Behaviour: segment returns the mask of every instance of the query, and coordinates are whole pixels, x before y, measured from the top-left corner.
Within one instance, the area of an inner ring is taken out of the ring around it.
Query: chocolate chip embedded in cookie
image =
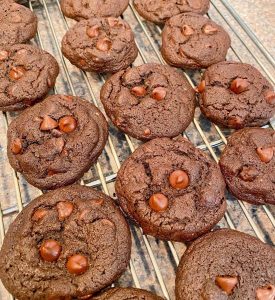
[[[272,86],[264,76],[255,68],[251,65],[237,62],[221,62],[211,66],[205,71],[198,89],[200,96],[200,108],[207,118],[217,124],[236,129],[251,126],[262,126],[268,122],[275,112],[275,93]]]
[[[166,23],[162,35],[162,46],[161,50],[163,57],[168,64],[178,67],[194,69],[205,68],[220,61],[224,61],[231,42],[228,33],[220,26],[206,17],[191,13],[184,13],[171,18]]]
[[[18,44],[8,47],[0,47],[0,110],[6,111],[13,110],[21,110],[41,100],[49,91],[54,85],[59,72],[59,67],[57,62],[52,55],[42,50],[31,45]]]
[[[196,148],[183,137],[175,139],[163,138],[157,138],[140,146],[123,164],[117,175],[116,190],[120,205],[127,215],[143,228],[144,233],[149,234],[161,239],[179,241],[188,241],[196,238],[211,229],[224,216],[226,205],[224,194],[225,190],[225,184],[218,165],[214,162],[202,151]]]
[[[0,9],[0,24],[1,22],[0,30],[0,47],[6,47],[11,45],[23,43],[28,41],[34,37],[36,33],[37,29],[37,18],[31,10],[24,6],[9,0],[1,0]]]
[[[157,64],[146,64],[141,66],[121,71],[109,78],[104,85],[101,91],[101,100],[104,106],[106,112],[115,125],[121,130],[136,138],[143,140],[148,140],[157,137],[174,137],[182,133],[189,125],[193,119],[195,106],[195,94],[193,89],[184,76],[174,69],[170,67]]]
[[[77,97],[69,96],[55,95],[47,98],[41,102],[21,113],[10,125],[8,131],[8,154],[9,160],[13,168],[18,172],[22,173],[28,182],[41,189],[53,189],[70,184],[81,178],[97,159],[104,147],[107,139],[108,133],[107,123],[102,113],[92,104]]]
[[[121,212],[111,198],[96,190],[84,186],[74,185],[47,193],[33,200],[17,217],[10,227],[4,240],[0,255],[0,277],[4,285],[11,294],[19,300],[28,299],[88,299],[91,295],[108,286],[122,274],[129,263],[131,247],[131,238],[128,225]],[[150,299],[160,300],[162,298],[152,296]],[[131,290],[125,292],[127,296],[132,293]]]
[[[272,247],[249,235],[236,231],[228,229],[221,229],[207,234],[193,242],[184,254],[177,269],[176,284],[176,300],[192,300],[196,299],[211,300],[227,300],[232,299],[253,300],[272,300],[275,296],[275,252]]]
[[[170,18],[174,16],[182,13],[191,12],[198,14],[204,14],[208,11],[210,4],[209,0],[148,0],[135,0],[134,5],[139,14],[146,19],[157,24],[163,24]]]
[[[61,0],[60,4],[63,14],[68,17],[78,20],[84,19],[88,19],[94,17],[119,17],[126,9],[129,3],[129,0]]]
[[[222,172],[229,188],[233,195],[242,200],[255,204],[267,204],[265,203],[275,204],[275,134],[273,129],[253,128],[246,128],[236,132],[229,137],[227,146],[225,148],[221,156],[220,165]]]
[[[94,71],[102,73],[107,72],[113,73],[126,68],[134,62],[138,54],[138,50],[134,39],[134,35],[128,23],[120,19],[109,17],[111,18],[92,18],[88,20],[83,20],[76,24],[67,32],[62,41],[62,53],[69,59],[71,63],[75,65],[79,68],[86,71]]]

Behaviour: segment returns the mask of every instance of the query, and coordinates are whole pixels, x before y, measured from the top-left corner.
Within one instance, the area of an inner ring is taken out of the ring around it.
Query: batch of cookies
[[[71,63],[84,71],[112,74],[102,87],[100,97],[106,113],[116,128],[130,136],[146,142],[137,148],[122,165],[118,173],[115,186],[118,202],[96,189],[76,184],[98,159],[108,139],[108,124],[102,112],[91,103],[76,96],[64,95],[47,96],[55,84],[59,71],[58,63],[52,55],[32,45],[26,43],[36,35],[38,19],[30,9],[11,0],[0,0],[0,111],[21,111],[8,127],[8,159],[15,171],[21,173],[28,183],[46,192],[26,206],[11,225],[5,237],[0,254],[0,277],[7,290],[19,300],[35,299],[56,300],[82,299],[113,300],[139,299],[150,300],[162,298],[150,292],[133,288],[106,288],[122,275],[129,264],[131,251],[131,236],[126,216],[147,234],[166,241],[191,242],[178,267],[176,279],[176,300],[224,300],[228,299],[257,300],[275,300],[275,252],[272,247],[249,235],[228,228],[209,232],[223,217],[226,211],[225,186],[239,199],[254,204],[275,204],[275,134],[272,129],[262,128],[275,114],[275,93],[269,81],[252,65],[224,60],[231,43],[228,32],[204,15],[209,10],[209,0],[134,0],[134,7],[144,19],[163,26],[161,54],[168,65],[146,64],[136,67],[131,66],[139,54],[134,35],[128,23],[119,17],[129,5],[128,0],[60,0],[63,15],[78,21],[64,36],[61,47],[63,54]],[[218,165],[205,153],[181,135],[193,120],[197,98],[203,114],[215,124],[238,130],[230,136]],[[186,69],[205,69],[200,83],[195,90],[183,74],[171,66]]]

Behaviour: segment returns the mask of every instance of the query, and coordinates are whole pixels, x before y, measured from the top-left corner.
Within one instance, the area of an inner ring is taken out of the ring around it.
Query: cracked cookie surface
[[[19,300],[33,299],[41,300],[56,299],[76,299],[73,297],[86,297],[109,285],[118,278],[127,267],[130,258],[131,242],[129,227],[121,212],[112,199],[101,192],[88,187],[76,185],[49,192],[37,198],[25,207],[10,227],[6,236],[1,250],[0,263],[0,276],[4,286]]]
[[[24,6],[14,2],[7,0],[0,0],[0,21],[1,25],[0,30],[0,47],[4,46],[4,47],[16,44],[27,42],[35,36],[37,29],[37,18],[35,14],[31,10]]]
[[[208,18],[192,13],[184,13],[171,18],[167,21],[162,33],[162,46],[161,50],[163,57],[168,64],[178,67],[193,69],[204,68],[221,61],[225,61],[226,55],[231,43],[228,33],[220,26]]]
[[[101,91],[101,100],[104,106],[106,112],[112,121],[119,129],[136,138],[143,140],[148,140],[157,137],[173,137],[182,133],[189,125],[193,119],[195,106],[195,97],[194,90],[182,74],[170,67],[157,64],[146,64],[141,66],[132,68],[118,73],[109,78],[104,85]]]
[[[54,85],[59,72],[59,67],[57,62],[52,55],[34,46],[21,44],[8,47],[0,47],[0,110],[7,111],[20,110],[32,105],[36,102],[40,101],[49,91]]]
[[[108,128],[107,123],[102,113],[92,104],[77,97],[70,96],[54,95],[35,105],[22,112],[17,118],[13,120],[8,129],[8,155],[10,163],[16,171],[22,173],[29,183],[41,189],[53,189],[73,183],[82,177],[89,169],[101,153],[105,145],[108,134]]]
[[[128,23],[119,19],[109,17],[111,18],[92,18],[88,20],[82,20],[71,28],[69,30],[64,37],[62,41],[62,52],[70,61],[73,64],[79,68],[86,71],[94,71],[102,73],[108,72],[113,73],[126,68],[134,62],[138,54],[138,50],[134,39],[134,35]]]
[[[275,252],[272,247],[249,235],[236,231],[228,229],[223,229],[209,233],[193,242],[184,254],[178,267],[176,279],[176,300],[192,300],[196,299],[213,300],[250,300],[255,299],[259,300],[270,299],[274,299],[275,295]]]
[[[186,241],[191,240],[210,230],[223,216],[226,209],[226,204],[224,195],[225,185],[219,166],[200,150],[196,148],[188,141],[181,137],[173,140],[166,138],[157,138],[142,145],[124,162],[118,173],[116,183],[116,191],[120,205],[126,214],[142,228],[145,234],[149,234],[161,239],[179,241]]]
[[[157,24],[163,24],[170,18],[174,16],[182,13],[191,12],[203,15],[208,11],[210,4],[209,0],[135,0],[134,5],[139,14],[146,19]]]
[[[275,93],[272,86],[264,76],[255,68],[251,65],[237,62],[221,62],[210,67],[206,70],[203,76],[202,81],[199,87],[200,93],[200,108],[207,118],[217,124],[236,129],[251,126],[261,126],[267,123],[271,117],[275,114]]]
[[[275,133],[273,129],[259,128],[245,128],[234,133],[229,137],[227,146],[225,148],[221,156],[220,165],[222,172],[229,188],[233,195],[242,200],[255,204],[275,204]]]

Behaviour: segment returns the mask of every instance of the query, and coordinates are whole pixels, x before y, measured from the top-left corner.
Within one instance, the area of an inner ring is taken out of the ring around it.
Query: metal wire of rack
[[[38,33],[35,42],[42,48],[54,54],[60,63],[61,73],[54,91],[56,93],[65,93],[75,95],[80,95],[87,99],[91,99],[93,104],[103,110],[99,100],[99,91],[106,78],[105,76],[80,71],[71,65],[62,55],[60,45],[61,39],[73,22],[63,17],[58,0],[30,0],[25,4],[37,14],[40,22]],[[174,299],[174,274],[180,257],[186,248],[184,244],[160,241],[142,234],[142,230],[131,225],[133,240],[132,258],[128,269],[116,285],[130,285],[149,289],[158,293],[168,299]],[[272,57],[256,36],[240,17],[227,0],[212,0],[211,12],[207,15],[227,27],[237,40],[231,48],[230,59],[243,61],[238,45],[242,45],[253,61],[275,85],[274,73],[271,68],[275,65]],[[94,167],[84,177],[81,183],[90,186],[102,189],[105,193],[112,196],[114,191],[113,183],[123,160],[139,145],[138,141],[120,133],[110,124],[110,134],[104,152]],[[240,230],[254,235],[263,241],[275,245],[275,209],[267,205],[256,207],[235,199],[228,193],[228,210],[223,220],[219,223],[219,227],[227,227]],[[0,167],[2,167],[2,186],[5,187],[5,192],[0,194],[2,201],[0,212],[0,239],[3,240],[6,229],[18,212],[33,198],[42,192],[26,184],[20,174],[16,174],[8,164],[4,153],[0,158]],[[136,34],[139,54],[136,64],[151,62],[165,63],[159,49],[161,28],[143,21],[135,10],[131,0],[129,7],[123,15],[124,19],[129,22]],[[197,111],[193,122],[183,135],[189,139],[199,148],[207,152],[217,163],[221,150],[227,142],[226,137],[230,132],[208,122]],[[16,114],[12,113],[1,113],[0,118],[0,129],[6,132],[8,124]],[[188,72],[182,72],[194,88],[200,76],[199,72]],[[7,299],[12,298],[0,285],[0,299]],[[243,33],[258,51],[254,52],[243,39]],[[0,143],[2,152],[5,152],[6,140]],[[275,128],[275,121],[270,121],[269,127]],[[239,26],[237,30],[232,24],[233,19]]]

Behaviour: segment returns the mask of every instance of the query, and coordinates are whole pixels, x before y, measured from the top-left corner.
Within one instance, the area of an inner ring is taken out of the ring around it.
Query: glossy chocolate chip
[[[265,94],[265,98],[268,103],[272,105],[275,105],[275,92],[273,91],[269,91]]]
[[[178,189],[185,189],[189,184],[189,178],[187,173],[181,170],[176,170],[170,174],[169,179],[170,184],[173,188]]]
[[[237,78],[233,80],[230,85],[230,90],[236,94],[239,94],[247,90],[249,85],[249,82],[245,79],[239,78]]]
[[[143,97],[145,96],[147,92],[144,86],[136,86],[131,89],[131,93],[137,97]]]
[[[217,276],[215,281],[218,286],[228,295],[232,294],[234,289],[238,282],[238,278],[236,276],[230,277],[232,276]]]
[[[243,119],[241,117],[237,116],[231,116],[233,117],[229,117],[228,121],[228,125],[231,127],[236,128],[241,128],[243,124]]]
[[[212,35],[216,33],[218,30],[217,28],[209,24],[205,25],[203,28],[203,32],[208,35]]]
[[[101,28],[97,25],[94,25],[94,26],[87,28],[86,32],[89,37],[91,38],[98,37],[99,35],[99,28]]]
[[[108,38],[104,38],[99,40],[98,41],[96,45],[96,48],[99,50],[103,52],[106,52],[110,50],[112,46],[112,44],[111,40],[108,39]]]
[[[62,201],[58,203],[57,202],[56,208],[57,206],[58,216],[59,220],[62,221],[63,221],[72,214],[74,207],[73,203],[69,201]]]
[[[156,87],[152,92],[151,97],[156,100],[160,101],[165,99],[167,92],[165,88],[163,87]]]
[[[198,86],[197,85],[197,90],[199,93],[203,93],[205,90],[206,84],[205,80],[202,80]]]
[[[9,75],[10,79],[14,80],[18,80],[22,77],[23,77],[26,71],[24,67],[19,66],[17,67],[12,67],[9,73]]]
[[[0,53],[0,61],[3,61],[8,58],[9,53],[7,51],[3,50],[1,50]]]
[[[168,198],[164,195],[160,193],[156,193],[151,196],[149,200],[149,206],[152,207],[150,208],[156,212],[163,212],[167,209],[168,205]]]
[[[44,208],[39,208],[36,210],[35,211],[32,216],[32,220],[36,222],[37,222],[44,218],[48,212],[48,210]]]
[[[39,250],[40,251],[40,255],[44,261],[51,262],[57,261],[60,255],[62,248],[60,244],[56,241],[51,239],[43,241],[43,242]]]
[[[23,147],[22,144],[21,140],[18,138],[16,138],[11,144],[11,149],[12,153],[16,155],[21,153]]]
[[[147,128],[146,128],[143,133],[145,137],[146,136],[149,136],[151,134],[151,130]]]
[[[192,27],[188,25],[184,25],[181,29],[182,34],[185,36],[190,36],[194,34],[194,31]]]
[[[84,255],[78,254],[76,254],[70,257],[69,258],[66,264],[66,267],[69,273],[73,274],[78,275],[85,273],[88,269],[88,260]]]
[[[59,127],[59,128],[62,132],[69,133],[73,132],[76,128],[77,127],[77,123],[76,119],[72,116],[65,116],[61,118],[58,123]]]
[[[269,286],[262,287],[257,289],[256,292],[256,299],[259,300],[274,300],[275,298],[275,286],[273,285],[267,285]]]
[[[258,175],[259,173],[257,169],[253,167],[249,167],[245,166],[242,169],[242,170],[239,175],[242,180],[250,182],[254,180],[255,180],[255,179]]]
[[[267,148],[262,147],[258,147],[257,150],[256,150],[259,157],[261,161],[265,163],[269,163],[272,159],[274,154],[274,150],[273,147],[265,147]]]
[[[44,116],[42,121],[40,125],[40,130],[42,131],[46,131],[51,130],[58,127],[58,123],[52,118],[50,116],[46,115],[47,116]]]

